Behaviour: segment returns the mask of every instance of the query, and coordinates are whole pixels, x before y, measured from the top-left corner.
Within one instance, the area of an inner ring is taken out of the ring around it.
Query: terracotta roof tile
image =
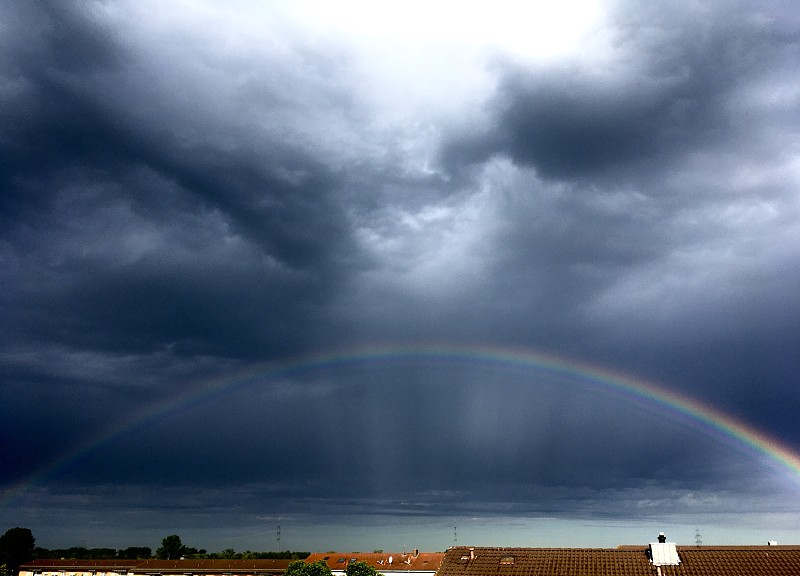
[[[780,576],[800,576],[800,546],[677,546],[680,565],[655,567],[650,563],[647,546],[623,546],[613,549],[543,548],[509,548],[453,547],[445,553],[396,554],[378,553],[320,553],[309,556],[307,562],[322,560],[332,569],[344,570],[351,560],[364,561],[381,572],[400,571],[438,571],[436,576],[659,576]],[[282,573],[291,560],[69,560],[41,559],[26,564],[21,568],[30,571],[129,571],[135,574],[178,574],[191,573],[199,575],[231,573],[235,575]]]
[[[292,560],[276,559],[219,559],[197,560],[162,560],[158,559],[140,560],[87,560],[65,559],[39,559],[24,565],[20,568],[29,571],[45,570],[50,571],[59,570],[84,572],[93,570],[104,571],[123,570],[135,574],[179,574],[194,573],[198,574],[221,573],[230,573],[249,574],[268,573],[279,574],[284,572]]]
[[[397,571],[437,571],[445,555],[444,553],[428,553],[422,552],[417,554],[411,553],[345,553],[331,552],[329,553],[313,553],[305,561],[311,563],[321,560],[325,562],[327,566],[333,570],[344,570],[350,561],[362,561],[382,572]]]
[[[129,559],[110,559],[106,560],[88,559],[37,559],[23,565],[23,569],[67,568],[86,568],[88,569],[101,568],[109,570],[120,569],[127,569],[141,562],[141,560]]]
[[[650,563],[647,547],[626,546],[614,549],[480,548],[459,547],[448,550],[437,576],[657,576],[659,570]],[[800,576],[800,547],[792,546],[734,547],[677,547],[681,563],[676,566],[660,566],[660,576]]]
[[[283,572],[293,560],[281,559],[236,559],[162,560],[153,559],[140,561],[130,572],[137,573],[174,573],[201,572],[239,572],[243,573],[264,572]]]

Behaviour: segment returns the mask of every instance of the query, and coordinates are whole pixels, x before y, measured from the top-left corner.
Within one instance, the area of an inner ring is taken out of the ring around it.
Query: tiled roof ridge
[[[406,571],[410,569],[428,571],[438,568],[446,553],[442,552],[421,552],[415,549],[413,551],[399,552],[343,552],[331,551],[323,553],[312,553],[306,558],[306,562],[324,561],[331,569],[337,569],[353,560],[365,562],[383,571]],[[394,562],[389,562],[390,557]]]
[[[453,546],[447,550],[461,550],[468,551],[472,549],[476,552],[481,551],[512,551],[517,550],[521,551],[544,550],[579,551],[608,551],[612,552],[625,551],[643,551],[649,548],[645,545],[634,547],[566,547],[546,546],[538,547],[534,546],[528,547],[496,547],[474,546]]]
[[[87,559],[65,558],[38,558],[25,563],[23,566],[39,566],[66,565],[70,563],[73,565],[78,565],[115,566],[131,566],[143,561],[139,559]]]
[[[129,569],[133,572],[148,568],[172,569],[177,570],[195,567],[245,569],[263,567],[284,567],[293,560],[285,559],[154,559],[119,559],[115,560],[97,559],[36,559],[22,565],[21,569],[26,566],[35,567],[56,567],[60,566],[71,567],[104,567],[111,568],[116,567]]]
[[[597,550],[620,551],[637,551],[648,550],[649,544],[641,545],[621,545],[614,547],[568,547],[546,546],[511,547],[476,546],[452,546],[447,550],[456,550],[495,551],[522,550]],[[721,545],[705,544],[698,546],[695,544],[677,544],[676,548],[681,551],[702,550],[773,550],[778,549],[795,550],[800,549],[800,544],[774,544],[770,545],[766,544],[747,545]]]
[[[648,552],[649,546],[626,546],[615,548],[543,548],[521,547],[509,548],[460,546],[449,549],[438,576],[640,576],[775,576],[800,576],[800,545],[778,545],[678,546],[679,563],[654,564]],[[514,557],[504,562],[504,556]]]
[[[686,545],[678,545],[677,547],[678,551],[690,552],[693,551],[712,551],[716,550],[727,551],[750,551],[763,550],[767,551],[776,550],[800,550],[800,545],[717,545],[719,546],[711,545],[694,546]]]

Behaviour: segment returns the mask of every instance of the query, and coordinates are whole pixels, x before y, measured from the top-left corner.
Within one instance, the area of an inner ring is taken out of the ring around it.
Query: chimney
[[[472,548],[469,548],[470,556],[470,560],[474,560],[475,558],[475,551],[474,547],[470,547]]]
[[[666,543],[666,537],[664,532],[660,532],[658,536],[658,542],[661,543]]]

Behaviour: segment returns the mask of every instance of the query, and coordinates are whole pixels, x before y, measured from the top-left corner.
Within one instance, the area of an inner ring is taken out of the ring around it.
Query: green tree
[[[182,543],[179,536],[174,534],[166,537],[162,541],[162,546],[157,549],[156,556],[160,559],[178,559],[185,554],[186,548]]]
[[[373,567],[362,561],[356,561],[348,564],[345,570],[345,576],[378,576],[377,570]]]
[[[197,549],[193,547],[188,547],[184,546],[181,556],[187,559],[201,559],[198,557],[205,553],[204,549],[202,552]]]
[[[0,537],[0,564],[5,564],[7,568],[13,574],[17,574],[20,565],[32,560],[34,548],[35,540],[30,529],[17,527],[6,531],[4,535]]]
[[[149,547],[129,547],[125,549],[120,549],[118,552],[118,558],[123,559],[149,559],[152,555],[152,549]]]
[[[324,561],[320,560],[313,563],[306,563],[307,569],[306,576],[332,576],[331,570]]]
[[[117,557],[117,550],[113,548],[92,548],[87,550],[87,558],[92,559],[113,559]]]
[[[331,570],[324,561],[320,560],[313,563],[307,563],[301,560],[290,563],[285,572],[285,576],[332,576]]]
[[[87,548],[81,546],[79,547],[70,547],[63,556],[67,558],[74,559],[85,559],[89,558],[89,553]]]
[[[290,563],[284,573],[284,576],[306,576],[305,567],[306,563],[302,561],[295,561]]]

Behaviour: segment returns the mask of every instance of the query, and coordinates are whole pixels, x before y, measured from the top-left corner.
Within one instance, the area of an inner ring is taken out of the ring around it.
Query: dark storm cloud
[[[541,349],[648,378],[707,402],[796,445],[799,286],[795,155],[797,22],[779,6],[710,4],[700,8],[621,3],[608,13],[595,51],[544,64],[496,54],[481,75],[481,97],[452,93],[453,113],[427,103],[430,89],[395,93],[404,67],[348,41],[276,24],[258,33],[209,4],[210,15],[138,12],[135,3],[42,3],[11,6],[3,16],[0,150],[1,378],[2,487],[22,481],[67,454],[65,462],[8,508],[41,524],[44,516],[89,519],[130,512],[142,526],[192,525],[191,518],[232,527],[258,516],[370,515],[425,516],[528,514],[579,518],[672,517],[776,512],[774,503],[759,497],[780,483],[741,444],[721,442],[698,424],[564,376],[482,365],[468,360],[337,364],[261,379],[277,359],[373,343],[441,341]],[[206,396],[202,383],[236,380],[246,382]],[[409,51],[407,69],[424,68]]]
[[[772,355],[757,344],[776,323],[794,322],[778,310],[796,309],[796,272],[770,245],[782,245],[788,230],[776,211],[796,214],[793,186],[781,174],[792,161],[780,123],[796,121],[796,98],[783,96],[790,86],[797,55],[796,19],[777,6],[737,4],[736,9],[716,4],[685,10],[626,2],[612,12],[610,49],[561,65],[497,64],[501,80],[496,94],[486,105],[490,131],[460,132],[443,149],[443,165],[456,175],[469,165],[468,178],[480,178],[504,194],[498,213],[504,224],[493,264],[503,296],[537,309],[531,327],[550,317],[569,320],[551,328],[559,348],[575,337],[596,341],[621,338],[618,362],[645,339],[653,353],[635,370],[671,371],[675,381],[710,375],[679,368],[700,365],[702,356],[725,357],[714,368],[733,360],[723,349],[750,350],[747,358],[766,371],[773,371]],[[792,373],[793,363],[784,356],[779,372]],[[721,381],[711,387],[722,397],[730,384]],[[774,220],[774,227],[762,225],[761,216]],[[664,329],[655,331],[648,317]]]
[[[757,141],[761,135],[747,132],[766,110],[736,108],[737,91],[765,80],[775,80],[775,73],[790,72],[797,49],[791,15],[770,11],[761,6],[737,5],[736,9],[714,5],[676,11],[658,3],[646,6],[630,2],[617,7],[609,34],[613,35],[611,54],[601,54],[561,66],[499,65],[502,77],[497,96],[490,104],[495,120],[492,131],[473,140],[463,137],[446,150],[445,161],[459,167],[464,159],[471,162],[496,154],[506,155],[515,161],[535,168],[539,174],[547,178],[573,180],[594,177],[643,181],[644,176],[672,169],[674,163],[687,162],[694,151],[746,145],[751,138]],[[769,117],[784,111],[767,110]]]
[[[590,491],[617,490],[620,477],[641,479],[631,485],[665,477],[673,491],[693,486],[701,479],[706,490],[716,485],[730,455],[690,427],[665,419],[655,410],[599,393],[580,381],[552,381],[535,369],[514,374],[483,368],[475,362],[451,362],[423,369],[410,363],[383,370],[355,363],[340,370],[325,369],[321,377],[259,382],[185,405],[168,416],[138,427],[112,444],[77,459],[59,471],[59,479],[79,485],[92,482],[113,484],[120,477],[133,484],[162,487],[189,482],[205,486],[270,486],[258,504],[266,510],[273,500],[283,507],[293,499],[347,499],[351,505],[368,507],[369,499],[420,501],[420,505],[437,508],[449,505],[428,491],[454,490],[476,507],[480,501],[503,502],[521,497],[518,506],[535,508],[546,504],[521,496],[539,487],[546,492],[586,487]],[[158,459],[150,466],[140,466],[152,456]],[[376,385],[376,374],[388,384]],[[606,422],[609,413],[614,413],[614,423]]]
[[[174,344],[187,353],[210,352],[226,355],[267,355],[278,349],[293,349],[306,339],[292,319],[323,303],[347,260],[340,255],[350,251],[341,209],[333,200],[340,184],[330,171],[307,152],[273,139],[255,141],[245,128],[222,128],[191,106],[200,93],[190,94],[192,79],[174,86],[147,85],[157,81],[139,73],[142,63],[121,42],[120,31],[69,4],[52,3],[39,7],[18,7],[17,20],[24,23],[11,47],[5,82],[13,97],[7,101],[2,184],[4,236],[13,273],[3,301],[11,317],[7,337],[17,330],[35,338],[98,348],[147,351]],[[158,108],[159,100],[182,99],[186,106],[173,115]],[[244,102],[264,97],[268,107],[274,95],[257,88]],[[164,92],[174,87],[182,93]]]
[[[115,24],[103,21],[99,5],[46,3],[9,8],[3,19],[12,24],[3,38],[7,57],[3,65],[4,111],[0,208],[4,282],[0,305],[3,311],[3,456],[6,482],[20,480],[108,425],[108,414],[134,413],[192,382],[237,366],[227,358],[262,358],[294,353],[309,345],[327,321],[321,310],[350,258],[340,207],[331,200],[340,187],[335,175],[306,151],[275,138],[254,137],[247,123],[242,126],[215,119],[204,110],[214,86],[193,87],[191,74],[173,85],[147,70],[143,54],[132,50]],[[259,101],[271,107],[280,99],[265,81],[251,89],[235,106]],[[175,468],[154,466],[145,476],[176,479]],[[110,476],[142,468],[121,459]],[[153,452],[138,450],[132,455],[146,459],[163,447],[151,446]],[[181,72],[179,63],[164,75],[170,81]]]

